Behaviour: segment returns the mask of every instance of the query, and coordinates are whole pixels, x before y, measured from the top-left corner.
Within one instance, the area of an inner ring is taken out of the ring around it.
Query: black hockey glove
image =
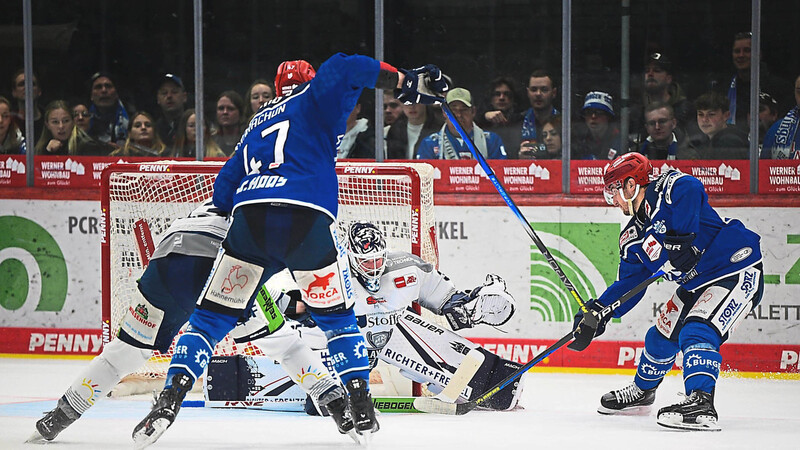
[[[451,79],[440,71],[439,67],[429,64],[412,70],[400,69],[405,76],[402,87],[396,91],[396,97],[405,104],[433,104],[440,103],[441,99],[450,89],[452,85]]]
[[[674,232],[669,232],[663,239],[665,249],[668,255],[668,259],[674,268],[685,274],[689,273],[697,264],[700,258],[701,254],[692,244],[696,236],[695,232],[687,235],[675,235]]]
[[[581,351],[587,347],[593,338],[597,337],[603,334],[605,330],[606,324],[611,317],[610,315],[606,317],[600,317],[600,313],[605,306],[599,304],[594,298],[585,304],[590,313],[594,314],[597,319],[597,324],[596,328],[587,325],[585,319],[583,310],[580,308],[574,317],[573,326],[573,335],[575,339],[574,343],[569,345],[570,349]]]

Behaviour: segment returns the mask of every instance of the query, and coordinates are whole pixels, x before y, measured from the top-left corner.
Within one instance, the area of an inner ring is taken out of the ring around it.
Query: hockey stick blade
[[[452,415],[456,412],[456,406],[455,402],[475,375],[485,359],[485,355],[476,349],[472,349],[464,358],[454,374],[446,385],[443,391],[436,398],[428,397],[419,397],[414,400],[414,408],[424,412],[439,414]]]

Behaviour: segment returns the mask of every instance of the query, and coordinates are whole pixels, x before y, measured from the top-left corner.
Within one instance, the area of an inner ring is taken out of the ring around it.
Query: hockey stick
[[[520,377],[536,364],[573,339],[573,334],[570,332],[525,364],[502,380],[493,387],[476,399],[460,404],[450,403],[434,398],[427,398],[423,397],[415,399],[414,406],[418,410],[430,413],[453,415],[463,415],[479,406],[516,379]],[[618,299],[597,313],[597,317],[602,319],[610,315],[624,303],[664,275],[664,271],[660,270],[627,292]],[[463,368],[459,366],[446,389],[462,392],[476,371],[471,367],[467,367],[462,374],[457,373]],[[449,386],[455,382],[463,383],[463,385]],[[472,372],[471,376],[466,374]]]
[[[514,213],[521,223],[530,237],[569,292],[577,302],[584,314],[584,325],[589,328],[596,329],[598,325],[597,319],[591,311],[589,311],[573,284],[567,277],[558,263],[544,244],[500,182],[494,172],[469,136],[455,117],[445,99],[441,99],[442,108],[446,115],[468,147],[470,151],[505,202]],[[579,351],[585,349],[591,341],[582,338],[572,343],[569,348]]]

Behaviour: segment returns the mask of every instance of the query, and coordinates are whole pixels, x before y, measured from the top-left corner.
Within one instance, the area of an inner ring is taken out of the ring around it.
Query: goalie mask
[[[367,222],[356,222],[350,225],[348,233],[348,250],[350,265],[356,276],[368,291],[375,293],[380,289],[380,280],[385,268],[386,243],[382,232],[374,224]]]

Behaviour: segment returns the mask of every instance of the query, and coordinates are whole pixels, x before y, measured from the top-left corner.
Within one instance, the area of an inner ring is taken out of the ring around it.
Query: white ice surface
[[[477,411],[458,417],[417,414],[382,414],[379,418],[381,429],[373,438],[370,450],[420,448],[441,450],[488,449],[628,449],[643,450],[738,449],[759,450],[800,448],[800,381],[724,378],[718,384],[716,402],[722,432],[681,432],[660,427],[655,422],[655,410],[647,417],[600,416],[596,411],[600,396],[607,391],[624,386],[630,381],[630,376],[531,373],[527,375],[521,410],[510,412],[491,412]],[[348,438],[337,433],[331,420],[302,414],[243,410],[219,410],[204,408],[183,408],[174,424],[151,449],[214,448],[218,449],[259,448],[310,450],[359,448]],[[23,442],[33,433],[35,420],[54,406],[56,400],[88,361],[0,358],[0,449],[38,448]],[[149,410],[148,400],[143,396],[123,399],[106,399],[101,401],[47,447],[51,449],[132,449],[131,430]],[[659,389],[656,408],[677,402],[683,384],[678,376],[669,376]]]

